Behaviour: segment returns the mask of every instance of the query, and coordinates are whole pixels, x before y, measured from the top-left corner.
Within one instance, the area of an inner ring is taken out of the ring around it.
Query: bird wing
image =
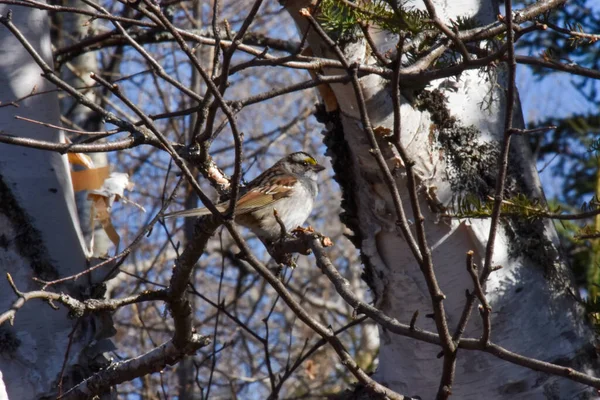
[[[282,198],[290,196],[293,186],[297,183],[297,179],[291,176],[283,176],[274,180],[270,186],[256,186],[252,188],[238,200],[236,208],[236,214],[241,214],[253,211],[270,205]]]
[[[284,176],[274,180],[272,184],[266,187],[258,186],[249,189],[244,195],[239,198],[236,208],[236,215],[242,214],[254,211],[270,205],[282,198],[290,196],[293,186],[297,183],[297,179],[291,176]],[[197,217],[211,214],[207,208],[204,207],[167,213],[162,216],[166,219],[178,217]],[[215,205],[219,211],[224,212],[228,206],[229,201]]]

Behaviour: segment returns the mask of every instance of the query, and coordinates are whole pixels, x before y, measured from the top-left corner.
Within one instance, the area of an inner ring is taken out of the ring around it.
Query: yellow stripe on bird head
[[[304,162],[305,162],[311,165],[316,165],[317,163],[317,161],[312,157],[310,156],[306,158],[305,157]]]

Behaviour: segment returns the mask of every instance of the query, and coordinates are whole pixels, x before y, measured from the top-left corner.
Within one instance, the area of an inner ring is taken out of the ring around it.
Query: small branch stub
[[[415,326],[416,322],[417,319],[419,314],[419,310],[415,310],[415,311],[412,316],[410,322],[410,330],[413,331],[415,330]]]
[[[309,8],[301,8],[299,12],[301,16],[308,17],[312,15],[312,14]]]

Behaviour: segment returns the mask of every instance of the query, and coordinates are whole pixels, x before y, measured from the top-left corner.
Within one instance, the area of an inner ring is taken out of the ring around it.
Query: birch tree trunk
[[[483,267],[490,230],[490,219],[449,219],[441,217],[441,209],[450,207],[454,201],[469,195],[487,202],[494,193],[498,172],[498,160],[505,129],[507,71],[504,64],[498,64],[494,71],[467,70],[456,78],[433,81],[413,98],[402,97],[401,109],[401,143],[414,163],[418,197],[437,281],[445,297],[439,299],[444,306],[449,331],[453,334],[463,313],[466,290],[473,291],[473,281],[465,268],[467,252],[474,251],[474,263]],[[491,274],[485,286],[485,294],[491,309],[491,341],[517,353],[591,373],[595,355],[592,332],[574,298],[567,271],[559,258],[556,233],[551,222],[512,220],[502,220],[494,245],[491,265],[503,267]],[[355,242],[363,254],[366,278],[377,299],[376,306],[390,316],[407,324],[416,310],[420,312],[416,327],[437,332],[435,320],[424,316],[434,313],[430,290],[418,263],[398,226],[394,203],[365,131],[355,90],[351,83],[330,85],[340,108],[324,117],[328,122],[325,140],[346,199],[344,221],[355,233]],[[558,399],[591,398],[593,392],[582,385],[509,363],[484,352],[458,349],[456,375],[451,390],[453,399]],[[380,330],[379,366],[375,376],[379,382],[402,394],[431,400],[439,390],[444,359],[438,357],[441,347]],[[391,83],[378,76],[367,74],[359,79],[370,121],[388,166],[392,170],[414,236],[416,218],[412,213],[406,171],[397,153],[381,133],[393,132],[394,114]],[[504,198],[522,194],[544,202],[535,164],[523,137],[513,136]],[[496,21],[499,10],[496,2],[488,0],[438,1],[433,2],[439,16],[446,24],[460,16],[475,17],[480,26]],[[339,60],[333,50],[309,24],[301,9],[311,6],[310,1],[291,0],[283,3],[297,25],[301,36],[308,30],[307,41],[315,56]],[[375,64],[365,39],[361,36],[339,45],[348,63]],[[381,53],[393,48],[399,38],[373,31],[373,37]],[[482,335],[482,319],[474,311],[464,335],[477,338]],[[517,100],[512,126],[523,128],[521,111]],[[342,75],[344,70],[328,68],[323,71],[325,75]]]
[[[90,32],[96,30],[96,21],[90,21],[85,16],[69,13],[57,13],[51,16],[54,26],[52,42],[56,48],[66,47],[84,39]],[[81,229],[87,246],[93,245],[91,250],[94,257],[101,257],[106,255],[112,243],[99,223],[91,224],[91,202],[88,198],[88,191],[83,190],[75,193],[76,202]],[[73,87],[84,87],[93,88],[95,82],[90,78],[90,72],[99,71],[97,56],[94,52],[87,52],[76,57],[64,66],[61,72],[62,78]],[[61,112],[78,127],[80,127],[89,132],[97,132],[102,130],[104,125],[102,120],[92,111],[69,96],[64,96],[60,102]],[[97,168],[108,166],[108,158],[106,153],[91,153],[87,155]],[[94,89],[89,89],[80,91],[89,99],[97,104],[101,104],[101,98]],[[75,0],[67,0],[66,6],[84,9],[89,11],[94,10],[90,6]],[[111,62],[112,70],[118,70],[120,62]],[[73,166],[77,170],[81,166]]]
[[[34,277],[49,280],[74,274],[86,268],[86,253],[77,217],[67,157],[57,153],[10,145],[0,144],[0,267],[3,273],[0,279],[0,309],[9,310],[19,300],[6,279],[7,273],[11,275],[17,288],[22,292],[39,290],[41,285],[33,281]],[[101,326],[91,318],[70,316],[66,307],[51,308],[47,303],[34,299],[20,305],[12,325],[4,324],[0,327],[0,371],[9,399],[22,399],[55,398],[60,391],[59,382],[65,390],[90,374],[88,356],[96,354],[90,345]],[[16,100],[15,106],[0,107],[0,133],[58,142],[63,141],[63,133],[58,130],[14,119],[16,115],[57,125],[60,117],[57,94],[41,75],[41,71],[26,50],[3,25],[0,29],[0,100],[3,105]],[[48,64],[52,62],[47,13],[36,9],[10,6],[13,21]],[[86,279],[54,289],[83,297]],[[5,18],[8,13],[8,6],[0,4],[0,14]],[[50,93],[28,95],[46,91]]]

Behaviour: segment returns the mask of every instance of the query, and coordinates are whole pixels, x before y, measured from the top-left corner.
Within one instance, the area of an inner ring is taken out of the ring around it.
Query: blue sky
[[[535,124],[539,121],[549,117],[567,117],[576,113],[598,112],[598,105],[587,101],[572,85],[573,77],[566,73],[559,72],[548,75],[541,79],[533,75],[531,68],[521,65],[517,69],[517,85],[521,99],[525,122]],[[540,176],[547,198],[552,198],[562,190],[562,180],[557,180],[552,173],[552,169],[546,166],[546,160],[537,163]]]

